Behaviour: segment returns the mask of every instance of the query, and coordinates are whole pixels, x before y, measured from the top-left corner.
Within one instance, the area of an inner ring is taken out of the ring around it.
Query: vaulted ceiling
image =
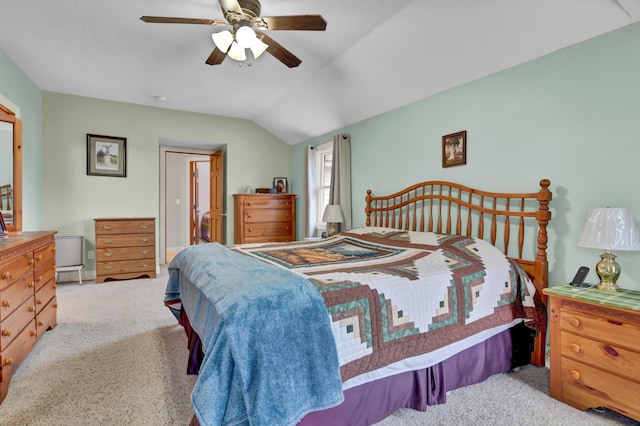
[[[225,28],[197,25],[143,23],[139,18],[144,15],[217,19],[225,19],[217,0],[3,0],[0,6],[0,48],[42,90],[251,120],[291,145],[340,128],[633,23],[640,19],[640,0],[262,0],[262,16],[321,14],[327,21],[326,31],[266,31],[268,35],[302,60],[298,67],[288,68],[268,53],[240,64],[227,57],[221,65],[211,66],[204,63],[214,48],[211,34]]]

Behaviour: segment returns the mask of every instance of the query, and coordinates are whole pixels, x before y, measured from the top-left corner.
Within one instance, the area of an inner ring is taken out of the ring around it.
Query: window
[[[326,224],[322,222],[322,218],[325,209],[329,202],[332,166],[333,154],[333,142],[328,142],[316,147],[316,202],[317,210],[316,214],[317,220],[317,229],[324,230]]]

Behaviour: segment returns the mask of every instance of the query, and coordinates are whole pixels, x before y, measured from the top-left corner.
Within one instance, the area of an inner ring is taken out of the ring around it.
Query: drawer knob
[[[37,323],[38,327],[42,327],[44,324],[40,319]]]
[[[35,310],[34,306],[32,305],[30,305],[27,310],[30,312],[34,312]]]
[[[107,270],[112,270],[112,266],[108,265],[106,265],[105,268]]]
[[[34,281],[30,281],[27,285],[28,288],[33,288],[35,284],[35,282]]]
[[[103,228],[105,230],[111,230],[112,228],[112,226],[108,225],[104,225]]]
[[[11,336],[11,330],[9,329],[3,329],[1,333],[3,337],[7,337]]]
[[[6,271],[2,273],[2,279],[3,279],[7,280],[11,278],[11,273],[8,271]]]
[[[7,308],[11,306],[11,302],[12,301],[4,299],[6,300],[2,300],[2,307],[7,307]]]
[[[140,227],[140,229],[147,229],[147,225],[143,224],[141,224]]]
[[[573,369],[569,371],[571,377],[575,380],[579,380],[581,377],[580,371]]]
[[[581,350],[581,346],[575,343],[571,343],[569,346],[569,349],[574,352],[577,353],[579,353]]]
[[[148,238],[140,238],[140,241],[143,242],[147,242],[148,240]]]
[[[579,319],[575,318],[576,317],[571,317],[568,321],[571,326],[576,327],[576,328],[580,326],[580,322]]]
[[[148,251],[146,250],[144,250],[142,251],[141,252],[142,255],[147,255],[148,253]]]
[[[13,358],[10,357],[10,358],[5,359],[3,363],[3,366],[11,366],[13,363]]]
[[[104,242],[105,244],[109,244],[113,241],[111,240],[105,239]]]
[[[37,331],[32,329],[31,331],[30,329],[30,333],[29,333],[31,337],[35,337],[37,335]]]
[[[36,278],[36,282],[40,282],[42,281],[42,277],[41,275]]]
[[[30,258],[28,261],[28,265],[31,266],[33,266],[34,262],[34,259]]]
[[[105,255],[105,257],[111,257],[112,255],[112,253],[111,252],[107,252],[103,255]]]

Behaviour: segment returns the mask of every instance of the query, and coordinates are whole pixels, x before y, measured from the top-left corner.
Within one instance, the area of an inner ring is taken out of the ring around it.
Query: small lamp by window
[[[616,256],[612,254],[610,250],[640,250],[640,236],[636,227],[630,210],[626,208],[591,208],[588,212],[584,222],[578,243],[578,246],[591,248],[604,249],[604,253],[600,255],[601,260],[596,266],[596,272],[600,279],[597,288],[601,290],[615,291],[619,288],[616,283],[621,271],[620,265],[615,260]]]
[[[325,210],[323,216],[323,222],[327,222],[327,230],[328,236],[333,236],[337,234],[339,225],[344,222],[344,216],[341,209],[339,205],[328,205]]]

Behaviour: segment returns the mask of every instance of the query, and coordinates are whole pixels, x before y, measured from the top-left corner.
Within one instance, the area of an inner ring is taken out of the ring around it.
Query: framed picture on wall
[[[442,168],[462,165],[466,165],[467,135],[467,131],[461,131],[455,133],[449,134],[442,137]]]
[[[288,191],[288,185],[287,178],[281,177],[275,177],[273,181],[273,188],[275,188],[275,193],[287,193]]]
[[[6,236],[7,234],[7,230],[1,211],[0,213],[0,237]]]
[[[119,177],[126,177],[127,168],[126,167],[126,138],[91,134],[87,134],[87,175]]]

